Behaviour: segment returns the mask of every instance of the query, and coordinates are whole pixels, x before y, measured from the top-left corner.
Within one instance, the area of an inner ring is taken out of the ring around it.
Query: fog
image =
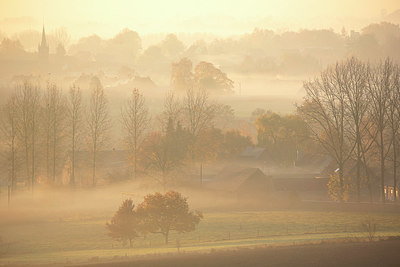
[[[152,255],[169,256],[172,262],[196,255],[204,259],[211,259],[209,254],[238,249],[270,249],[275,246],[287,247],[290,259],[294,247],[334,242],[341,246],[348,242],[352,248],[362,249],[365,242],[385,242],[390,238],[396,247],[400,233],[398,170],[400,95],[400,8],[398,1],[363,2],[357,1],[249,1],[245,2],[207,1],[200,3],[178,1],[135,3],[131,1],[18,1],[0,2],[0,265],[71,264],[107,264],[118,266],[124,261],[152,266]],[[257,265],[264,265],[265,259],[260,259]]]

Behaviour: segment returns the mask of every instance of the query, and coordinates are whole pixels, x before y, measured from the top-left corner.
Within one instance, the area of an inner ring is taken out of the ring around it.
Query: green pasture
[[[204,217],[196,231],[184,234],[171,234],[169,244],[165,245],[162,235],[154,234],[135,240],[133,248],[128,248],[108,237],[105,227],[105,223],[108,218],[98,219],[52,221],[31,223],[17,223],[0,226],[0,235],[7,245],[0,254],[0,264],[15,263],[50,263],[85,262],[112,259],[150,254],[177,253],[176,240],[180,240],[181,250],[185,252],[207,250],[219,248],[232,248],[242,246],[291,244],[313,242],[329,239],[344,239],[367,236],[361,225],[364,221],[369,220],[377,224],[376,236],[395,236],[400,235],[400,214],[386,213],[372,213],[320,212],[298,211],[265,211],[263,212],[243,212],[205,213]]]

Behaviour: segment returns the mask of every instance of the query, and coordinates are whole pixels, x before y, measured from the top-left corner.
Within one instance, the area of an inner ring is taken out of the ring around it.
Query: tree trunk
[[[47,134],[46,151],[46,177],[48,182],[51,183],[50,174],[50,161],[49,156],[50,150],[49,152],[50,147],[49,149],[50,146],[49,141],[50,143],[50,138],[49,134]]]
[[[25,157],[26,167],[25,165],[26,169],[26,181],[29,186],[30,181],[29,180],[30,173],[29,162],[29,149],[28,140],[27,133],[25,133],[25,139],[24,137],[25,145]]]
[[[134,116],[134,178],[136,181],[137,177],[137,140],[138,142],[137,137],[137,113],[135,110]],[[135,97],[135,109],[137,108],[137,100]]]
[[[394,136],[393,139],[393,181],[394,193],[393,198],[394,196],[394,202],[397,202],[397,167],[397,156],[396,139],[395,141],[396,136]]]
[[[53,132],[53,166],[53,170],[52,179],[54,185],[56,182],[56,125],[54,125]],[[56,120],[56,118],[53,119]]]
[[[380,163],[381,181],[381,200],[384,204],[385,200],[384,183],[384,168],[385,170],[384,154],[383,131],[380,131]]]
[[[71,160],[71,171],[70,184],[71,186],[75,186],[75,129],[73,129],[72,138],[72,143]]]
[[[134,167],[133,172],[134,178],[136,181],[137,177],[137,159],[136,161],[137,156],[136,141],[135,141],[134,156]]]
[[[15,137],[13,137],[12,140],[12,165],[11,182],[11,191],[14,192],[16,184],[16,167],[15,144]],[[13,136],[15,136],[14,133]]]
[[[344,202],[344,195],[345,191],[344,184],[344,178],[343,167],[342,169],[343,165],[344,164],[339,164],[339,175],[340,191],[340,202]]]
[[[92,185],[94,188],[95,184],[95,180],[96,164],[96,145],[94,145],[93,155],[93,159],[92,174]]]
[[[200,163],[200,187],[202,187],[203,181],[203,165],[204,164]]]
[[[359,137],[357,137],[357,163],[356,176],[357,190],[356,188],[357,194],[357,202],[360,202],[360,185],[361,181],[360,176],[360,171],[361,157]]]
[[[167,230],[165,234],[165,244],[168,244],[169,230]]]
[[[35,118],[33,115],[32,136],[32,169],[32,173],[31,180],[32,186],[31,184],[32,194],[34,190],[35,174],[35,120],[34,122]]]

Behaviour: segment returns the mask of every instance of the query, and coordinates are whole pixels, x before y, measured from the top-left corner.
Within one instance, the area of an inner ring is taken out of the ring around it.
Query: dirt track
[[[294,246],[288,247],[241,249],[233,251],[217,251],[206,254],[183,254],[176,256],[167,256],[152,258],[151,257],[124,262],[104,263],[89,264],[84,266],[100,266],[104,267],[119,266],[164,266],[204,266],[208,267],[219,266],[324,266],[400,266],[400,240],[389,240],[380,242],[366,243],[344,243]]]

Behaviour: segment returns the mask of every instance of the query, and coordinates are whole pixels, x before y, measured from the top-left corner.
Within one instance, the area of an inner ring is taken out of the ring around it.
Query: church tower
[[[44,25],[43,24],[42,34],[42,38],[41,42],[38,46],[38,49],[39,59],[46,59],[47,61],[49,54],[49,47],[46,40],[46,37]]]

